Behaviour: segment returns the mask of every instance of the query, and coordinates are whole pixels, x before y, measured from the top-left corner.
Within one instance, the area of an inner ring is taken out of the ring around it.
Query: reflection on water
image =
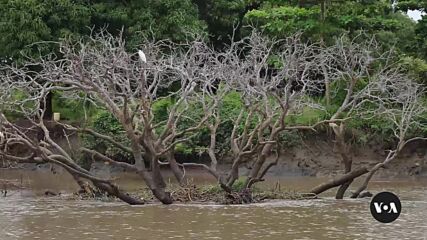
[[[120,203],[107,203],[91,201],[67,201],[41,197],[28,197],[24,194],[17,193],[5,198],[0,198],[0,239],[5,240],[21,239],[25,240],[36,239],[59,239],[148,239],[152,240],[179,239],[333,239],[427,239],[427,179],[415,179],[413,180],[399,180],[376,182],[370,188],[375,192],[382,190],[389,190],[398,194],[402,201],[402,212],[398,220],[390,224],[377,223],[369,214],[369,199],[345,200],[337,201],[326,195],[324,199],[301,201],[279,201],[241,206],[196,205],[175,205],[171,206],[155,205],[133,207]],[[280,179],[281,186],[294,186],[295,188],[315,185],[319,180],[314,178]]]

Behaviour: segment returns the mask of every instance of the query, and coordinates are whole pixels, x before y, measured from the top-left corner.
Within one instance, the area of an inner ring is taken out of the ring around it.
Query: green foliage
[[[325,119],[328,113],[322,110],[309,108],[307,107],[302,110],[302,112],[296,115],[289,115],[286,120],[286,121],[288,125],[306,125],[308,126],[316,123],[317,122]]]
[[[328,44],[333,42],[334,37],[338,36],[347,31],[351,35],[356,35],[362,30],[369,34],[376,35],[383,45],[385,50],[395,46],[403,52],[414,54],[418,54],[416,46],[422,46],[425,39],[422,34],[423,30],[421,21],[417,24],[407,16],[401,12],[395,12],[390,2],[385,0],[375,1],[366,0],[364,1],[345,1],[335,2],[323,1],[303,3],[299,1],[268,0],[264,2],[261,6],[246,13],[244,18],[246,23],[253,24],[262,29],[268,34],[277,38],[282,38],[298,31],[302,31],[307,39],[316,40],[321,40]]]
[[[403,11],[412,10],[418,10],[425,11],[427,8],[427,1],[425,0],[400,0],[398,1],[397,2],[397,7],[398,9]]]
[[[168,118],[169,111],[168,110],[173,106],[174,102],[171,98],[163,98],[153,103],[152,108],[153,113],[154,117],[154,122],[157,123],[167,120]]]
[[[395,128],[394,124],[388,120],[380,116],[374,118],[368,119],[364,119],[356,117],[351,119],[346,123],[347,129],[353,130],[353,136],[350,137],[354,142],[358,144],[365,145],[371,142],[377,142],[383,145],[391,144],[395,142],[396,140],[393,132],[393,128]]]
[[[222,188],[217,184],[215,185],[202,185],[201,187],[203,192],[210,194],[222,194],[224,192]]]
[[[185,155],[189,155],[194,153],[195,152],[195,148],[194,147],[190,147],[190,145],[188,144],[183,143],[179,143],[177,144],[176,144],[175,148],[175,152],[180,153]]]
[[[246,12],[251,9],[256,9],[259,5],[257,0],[192,0],[197,5],[199,13],[200,18],[206,23],[208,32],[211,37],[211,41],[218,46],[221,46],[229,40],[229,37],[233,35],[233,28],[237,26],[236,32],[234,34],[237,39],[239,36],[239,32],[243,18]]]
[[[421,83],[425,85],[427,85],[427,63],[425,60],[413,57],[408,56],[402,58],[402,64],[406,71],[417,79],[419,83]]]
[[[298,7],[286,6],[279,6],[281,7],[265,8],[258,10],[253,10],[249,12],[245,15],[245,20],[249,23],[253,23],[258,26],[262,29],[269,34],[279,38],[282,38],[296,32],[301,31],[306,32],[311,32],[318,27],[319,9],[315,7],[307,9]]]
[[[217,130],[217,150],[219,154],[224,154],[228,153],[230,145],[230,137],[233,127],[233,122],[239,114],[243,104],[240,93],[236,92],[231,92],[224,96],[222,104],[220,108],[220,114],[222,121]],[[189,142],[177,144],[174,151],[184,154],[199,154],[203,152],[206,147],[210,144],[210,132],[207,128],[203,128],[198,131],[195,134],[189,141]],[[200,104],[195,102],[191,104],[186,112],[187,118],[179,122],[178,129],[184,129],[193,126],[199,122],[200,122],[205,112]],[[155,114],[159,114],[159,119],[163,118],[160,116],[168,116],[167,106],[171,103],[167,100],[160,100],[161,104],[157,102],[153,105],[160,107],[152,108],[157,110],[152,112]],[[158,119],[156,115],[154,119]],[[157,130],[161,130],[161,127]]]
[[[241,192],[245,187],[246,177],[241,177],[237,179],[234,183],[232,187],[232,191],[237,192]]]
[[[387,1],[344,1],[341,3],[332,5],[328,13],[328,21],[332,22],[342,28],[352,31],[360,29],[370,30],[377,29],[393,29],[394,27],[393,23],[395,23],[390,19],[388,19],[389,14],[392,13],[392,8],[391,4]]]
[[[14,106],[5,105],[4,103],[0,103],[0,112],[4,112],[5,116],[9,119],[13,121],[23,117],[21,113],[20,113],[14,109]],[[9,101],[13,102],[14,101],[19,101],[17,102],[24,100],[30,96],[26,93],[22,91],[16,91],[10,96],[8,96],[9,100]],[[26,105],[26,109],[27,107],[29,109],[34,108],[32,103],[30,102],[29,101]]]
[[[112,137],[116,141],[129,146],[130,142],[125,134],[122,126],[119,122],[113,115],[106,111],[100,111],[93,116],[89,126],[88,127],[101,134],[107,135]],[[128,160],[132,158],[130,154],[117,147],[111,143],[94,137],[90,135],[82,135],[83,143],[86,147],[91,148],[106,154],[108,156],[113,157],[118,160]]]
[[[141,43],[142,35],[149,35],[157,39],[168,38],[175,41],[182,41],[186,39],[188,32],[204,32],[205,24],[198,19],[198,12],[196,6],[189,0],[158,0],[142,1],[136,0],[120,1],[48,0],[0,0],[0,55],[0,59],[12,59],[12,61],[18,61],[22,58],[22,54],[30,56],[36,56],[40,53],[44,55],[53,52],[57,52],[57,44],[33,44],[44,41],[58,41],[62,38],[69,36],[76,37],[89,35],[91,27],[99,28],[106,27],[113,33],[117,33],[123,29],[130,49]]]
[[[342,103],[344,100],[347,94],[347,84],[348,82],[343,79],[332,82],[330,85],[331,90],[332,94],[331,103],[331,110],[335,111]],[[361,90],[368,84],[367,79],[359,79],[356,83],[354,87],[354,92],[357,92]]]
[[[43,55],[51,52],[58,46],[38,45],[30,45],[41,41],[56,41],[61,38],[71,34],[88,33],[87,25],[90,26],[90,9],[80,1],[62,0],[16,0],[12,1],[6,0],[0,0],[0,58],[11,58],[16,61],[21,58],[21,52],[26,55],[35,56],[39,54],[39,50]]]
[[[93,25],[100,27],[108,25],[108,29],[113,32],[120,30],[123,26],[128,40],[128,44],[132,47],[134,47],[141,43],[141,34],[146,34],[148,31],[155,39],[170,39],[174,41],[182,41],[186,39],[188,32],[203,32],[205,27],[203,22],[198,19],[198,12],[196,6],[189,0],[151,0],[145,1],[132,0],[128,1],[95,1],[92,6],[93,16]]]
[[[296,130],[291,130],[293,131],[285,131],[280,133],[279,137],[279,141],[282,147],[286,148],[290,148],[298,146],[301,142],[301,135],[305,134],[304,133],[300,133]]]
[[[425,14],[420,21],[418,21],[415,31],[415,36],[417,44],[416,47],[416,52],[418,57],[422,58],[427,61],[427,17]]]
[[[69,122],[78,123],[84,121],[85,117],[91,118],[97,111],[93,105],[86,103],[82,100],[74,100],[62,97],[61,92],[54,92],[52,99],[52,111],[60,113],[61,119],[71,121]]]

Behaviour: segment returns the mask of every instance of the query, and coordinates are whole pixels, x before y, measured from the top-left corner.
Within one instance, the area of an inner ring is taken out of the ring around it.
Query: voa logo
[[[384,211],[388,213],[398,213],[398,211],[395,203],[393,202],[392,201],[389,205],[387,204],[382,203],[384,202],[378,203],[379,202],[374,202],[374,206],[376,211],[378,214],[382,213],[382,211]]]
[[[390,192],[380,192],[373,197],[370,206],[371,213],[374,218],[378,221],[384,223],[389,223],[395,221],[399,216],[401,212],[401,203],[398,197],[394,194]]]

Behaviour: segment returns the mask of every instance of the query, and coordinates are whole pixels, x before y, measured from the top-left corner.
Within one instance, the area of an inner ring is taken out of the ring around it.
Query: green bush
[[[61,92],[54,92],[52,98],[52,108],[53,112],[57,112],[61,114],[61,119],[70,121],[71,122],[82,122],[85,118],[85,113],[87,118],[91,118],[98,110],[91,104],[82,100],[76,100],[63,98]]]
[[[23,118],[23,116],[20,112],[16,110],[14,105],[7,105],[3,103],[0,103],[0,111],[4,113],[7,118],[12,121],[14,121]],[[15,101],[19,101],[26,100],[24,99],[31,97],[26,92],[22,91],[15,91],[11,94],[12,95],[7,97],[8,101],[12,102]],[[34,109],[34,103],[32,102],[28,102],[24,107],[27,109]]]
[[[389,144],[395,141],[395,138],[393,132],[394,125],[389,121],[381,117],[366,119],[356,117],[351,119],[347,123],[347,129],[355,129],[359,134],[354,138],[354,142],[358,144],[364,145],[370,142],[374,141],[386,144]]]
[[[91,121],[88,127],[101,134],[107,135],[112,137],[116,141],[129,146],[130,142],[126,135],[122,126],[116,118],[110,113],[106,111],[100,111],[93,116]],[[83,143],[86,147],[91,148],[106,154],[108,156],[113,157],[117,160],[128,160],[132,158],[131,154],[122,150],[111,143],[107,141],[96,138],[90,135],[84,134],[82,137]]]
[[[403,57],[402,60],[402,65],[405,70],[410,74],[416,78],[418,82],[427,85],[427,61],[426,61],[422,59],[411,57],[407,56],[409,57]]]

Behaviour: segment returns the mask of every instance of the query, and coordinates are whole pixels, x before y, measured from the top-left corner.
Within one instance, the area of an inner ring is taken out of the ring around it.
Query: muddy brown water
[[[65,192],[70,191],[76,187],[69,177],[62,174],[42,174],[35,172],[9,171],[0,171],[0,178],[22,180],[23,185],[31,186],[32,191],[9,191],[8,196],[0,198],[0,240],[29,240],[35,239],[56,240],[81,239],[87,240],[128,239],[154,240],[175,239],[223,239],[227,240],[238,239],[376,239],[427,239],[427,178],[378,179],[371,184],[370,189],[373,193],[385,190],[394,192],[402,199],[402,213],[398,220],[390,224],[382,224],[373,219],[369,211],[369,199],[345,200],[334,200],[331,192],[323,195],[322,199],[298,201],[278,201],[240,206],[232,206],[177,204],[169,206],[160,205],[130,206],[119,202],[75,201],[39,196],[46,189]],[[271,187],[278,180],[281,188],[294,189],[298,191],[304,191],[325,180],[312,177],[275,178],[263,187]],[[139,186],[137,177],[127,176],[118,181],[123,187],[133,189]],[[210,178],[199,175],[199,177],[208,182]]]

